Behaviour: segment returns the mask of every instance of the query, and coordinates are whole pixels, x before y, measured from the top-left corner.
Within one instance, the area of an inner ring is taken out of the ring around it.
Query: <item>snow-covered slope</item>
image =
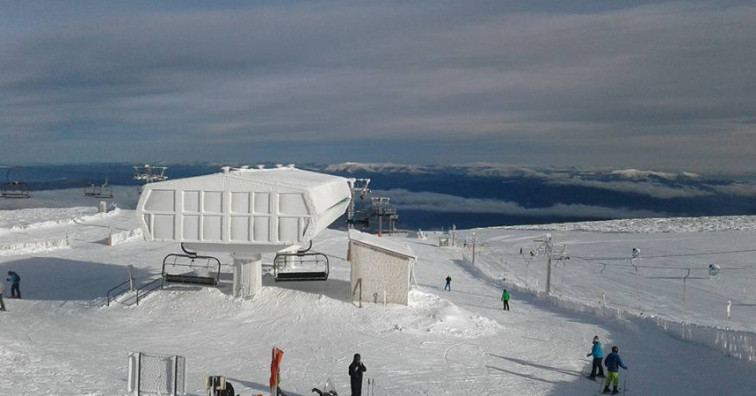
[[[131,296],[120,297],[120,302],[106,306],[108,289],[127,279],[130,264],[140,284],[158,276],[164,255],[180,250],[176,246],[131,238],[109,247],[106,238],[113,232],[126,234],[137,226],[134,211],[122,210],[105,216],[83,217],[78,209],[54,211],[31,209],[25,213],[0,212],[1,242],[44,241],[68,233],[70,248],[0,257],[0,271],[16,270],[22,277],[23,300],[4,299],[9,311],[0,313],[0,360],[4,371],[0,379],[0,394],[45,395],[126,395],[127,353],[136,351],[182,355],[188,358],[188,388],[191,395],[204,395],[203,378],[207,375],[226,375],[241,395],[267,394],[271,347],[283,348],[283,389],[294,395],[308,395],[330,377],[341,394],[349,394],[348,366],[354,353],[361,353],[368,369],[364,378],[375,379],[375,395],[591,395],[600,385],[580,378],[587,366],[591,337],[599,335],[607,348],[616,344],[631,370],[620,375],[630,394],[749,394],[756,385],[753,364],[664,333],[653,323],[630,316],[599,316],[558,307],[551,300],[535,297],[545,281],[545,259],[536,248],[545,231],[504,229],[467,230],[460,235],[477,238],[475,265],[471,261],[472,247],[438,248],[432,233],[427,240],[392,236],[410,244],[418,259],[415,271],[418,283],[408,307],[367,303],[361,308],[351,302],[345,232],[328,230],[315,241],[314,249],[329,254],[332,274],[328,281],[276,283],[266,275],[262,292],[249,301],[230,297],[230,267],[223,265],[224,283],[220,288],[173,287],[150,294],[136,306]],[[749,254],[729,253],[668,257],[661,261],[650,256],[748,250],[756,231],[741,229],[713,232],[720,227],[701,225],[698,233],[679,233],[668,227],[665,233],[584,231],[552,230],[552,239],[574,258],[555,265],[553,297],[595,306],[603,289],[609,307],[637,314],[636,303],[641,303],[644,314],[753,331],[753,314],[746,311],[753,274],[725,269],[749,266]],[[606,259],[626,256],[632,247],[641,248],[643,264],[702,267],[714,259],[723,265],[720,279],[689,279],[687,301],[683,307],[681,279],[643,279],[639,288],[626,262]],[[502,311],[499,299],[502,287],[513,289],[512,311]],[[729,322],[724,319],[723,298],[740,299]],[[614,264],[600,274],[592,257]],[[452,276],[452,292],[443,291],[443,279]],[[264,256],[264,264],[268,270],[273,257]],[[220,256],[225,265],[232,259]]]

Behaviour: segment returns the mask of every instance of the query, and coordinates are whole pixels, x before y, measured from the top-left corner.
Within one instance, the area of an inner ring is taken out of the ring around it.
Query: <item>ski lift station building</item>
[[[382,302],[408,305],[411,280],[413,276],[413,268],[417,257],[408,245],[391,240],[385,237],[380,237],[351,229],[349,233],[349,247],[351,266],[351,286],[354,291],[353,298],[358,300],[361,291],[363,301]]]
[[[291,166],[266,169],[234,168],[224,167],[221,173],[146,184],[137,206],[138,221],[147,241],[179,242],[188,249],[203,252],[226,252],[234,258],[234,296],[253,295],[261,286],[261,254],[279,251],[292,246],[303,246],[344,213],[351,199],[351,192],[346,178],[297,169]]]

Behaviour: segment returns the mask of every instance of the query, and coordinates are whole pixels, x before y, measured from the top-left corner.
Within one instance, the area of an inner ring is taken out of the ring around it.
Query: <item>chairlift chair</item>
[[[181,247],[185,254],[177,253],[168,254],[164,259],[162,269],[163,286],[170,283],[177,284],[184,284],[208,286],[217,286],[220,282],[220,276],[221,264],[218,258],[210,256],[205,256],[197,255],[196,252],[190,252],[185,249],[182,242]],[[167,269],[178,267],[190,267],[189,271],[179,274],[168,274]],[[203,269],[209,275],[205,276],[196,274],[195,269]]]
[[[144,182],[147,184],[154,182],[164,181],[167,180],[167,176],[164,174],[168,167],[160,166],[153,166],[149,164],[145,164],[144,166],[133,166],[135,172],[132,178],[136,180]],[[138,195],[142,194],[143,187],[141,184],[138,188]]]
[[[106,176],[105,182],[103,185],[99,186],[99,187],[96,193],[95,197],[100,198],[113,198],[113,192],[112,188],[108,183],[108,179]]]
[[[317,252],[309,252],[313,245],[311,240],[308,249],[292,252],[280,252],[275,255],[273,268],[275,281],[324,281],[328,279],[329,273],[329,263],[328,258],[325,254]],[[310,269],[305,271],[303,268]]]
[[[84,192],[84,196],[87,196],[97,198],[113,198],[113,192],[112,187],[108,185],[108,179],[106,178],[104,185],[98,186],[91,184],[86,187]]]
[[[20,199],[30,198],[30,193],[27,185],[20,176],[17,180],[11,180],[11,174],[14,168],[8,168],[6,175],[6,181],[0,189],[0,197],[5,198],[22,198]]]
[[[94,184],[90,184],[89,186],[85,187],[84,194],[84,196],[94,197],[96,194],[97,185],[96,187]]]

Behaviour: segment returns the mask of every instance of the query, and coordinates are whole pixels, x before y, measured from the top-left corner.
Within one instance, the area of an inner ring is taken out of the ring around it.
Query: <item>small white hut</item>
[[[413,268],[416,257],[414,253],[408,245],[382,237],[360,232],[355,230],[349,230],[349,244],[351,263],[351,284],[354,301],[361,301],[384,303],[382,302],[407,305]]]

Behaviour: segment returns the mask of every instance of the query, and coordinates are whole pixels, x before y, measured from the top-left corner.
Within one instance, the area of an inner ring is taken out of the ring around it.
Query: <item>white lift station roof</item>
[[[351,192],[346,178],[297,169],[292,166],[267,169],[223,168],[223,173],[152,183],[145,186],[137,207],[137,215],[146,239],[153,241],[172,241],[185,243],[188,248],[200,251],[218,251],[232,253],[239,256],[277,251],[288,246],[304,244],[326,228],[345,212],[351,197]]]

